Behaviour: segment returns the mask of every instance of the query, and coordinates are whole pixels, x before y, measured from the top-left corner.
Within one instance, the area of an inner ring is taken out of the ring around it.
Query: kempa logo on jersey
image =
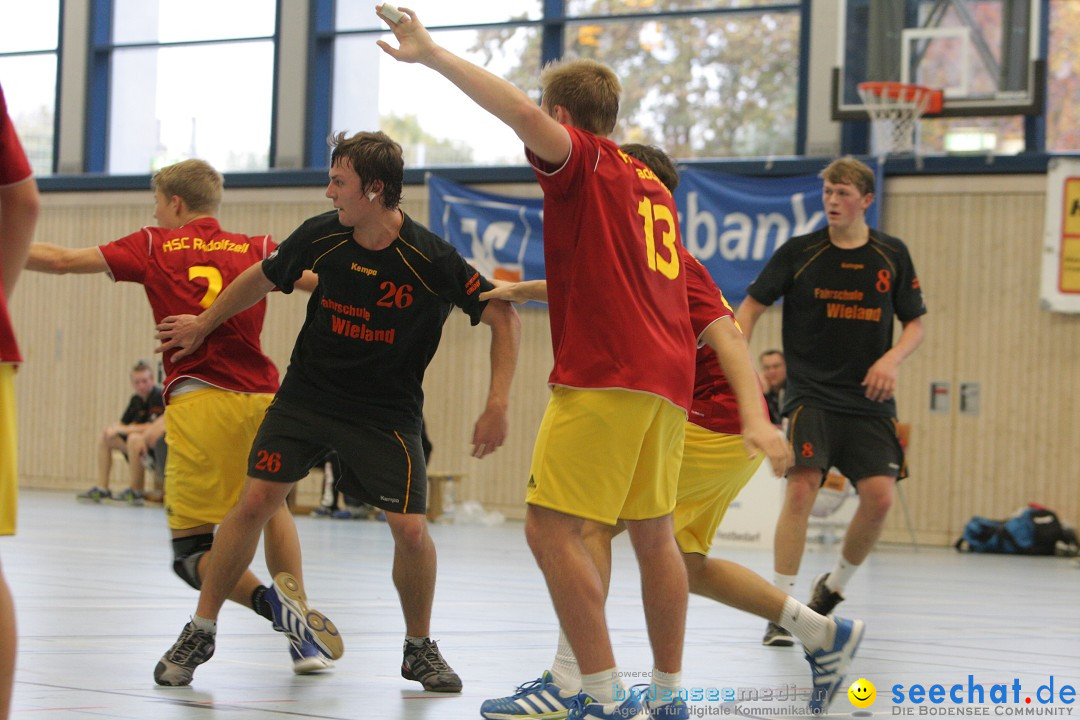
[[[1033,690],[1025,690],[1017,677],[1010,684],[998,683],[984,684],[976,681],[973,675],[968,675],[966,683],[925,685],[916,683],[909,686],[898,684],[891,686],[892,715],[907,716],[1028,716],[1039,715],[1072,716],[1076,698],[1076,690],[1072,685],[1056,682],[1053,676]]]

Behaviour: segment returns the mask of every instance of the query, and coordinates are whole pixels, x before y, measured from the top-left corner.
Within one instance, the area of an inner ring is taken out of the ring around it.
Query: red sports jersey
[[[692,391],[694,339],[688,316],[685,274],[678,249],[682,247],[675,201],[665,186],[642,163],[620,151],[614,142],[568,126],[573,148],[563,167],[551,168],[529,151],[528,156],[544,193],[544,249],[554,361],[549,383],[578,388],[620,388],[657,394],[688,410]]]
[[[18,138],[13,124],[8,115],[2,88],[0,86],[0,186],[11,185],[29,180],[32,174],[28,160]],[[5,293],[0,280],[0,363],[17,363],[21,360],[12,325],[6,306]]]
[[[114,280],[136,282],[144,286],[156,323],[168,315],[199,314],[214,301],[220,291],[251,265],[265,258],[276,247],[269,236],[253,237],[223,231],[215,218],[199,218],[175,230],[149,226],[100,248]],[[174,363],[170,353],[164,356],[166,398],[173,383],[182,378],[194,378],[224,389],[240,392],[275,393],[278,388],[278,369],[261,351],[260,338],[266,305],[265,299],[232,317],[210,334],[196,351]]]
[[[726,434],[741,434],[742,428],[736,396],[721,367],[715,352],[709,346],[702,346],[697,349],[693,401],[689,416],[689,421],[711,431]],[[734,318],[734,313],[705,267],[683,249],[691,323],[695,334],[698,338],[713,321],[725,318]],[[764,395],[761,402],[765,406]]]

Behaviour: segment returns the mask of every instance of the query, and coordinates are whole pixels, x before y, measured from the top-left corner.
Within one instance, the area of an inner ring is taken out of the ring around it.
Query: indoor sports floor
[[[311,605],[332,618],[344,636],[347,652],[330,673],[294,677],[285,640],[252,612],[232,605],[220,617],[216,656],[198,669],[189,688],[158,688],[151,670],[195,609],[195,593],[174,576],[162,509],[78,504],[71,494],[23,490],[20,496],[19,535],[0,539],[0,559],[16,599],[20,638],[12,716],[16,720],[228,718],[232,720],[400,718],[434,720],[478,717],[482,699],[510,693],[517,684],[535,678],[552,660],[557,630],[545,587],[526,546],[520,522],[495,526],[432,526],[440,560],[432,635],[465,684],[462,695],[429,694],[399,676],[403,623],[390,575],[392,544],[386,525],[378,522],[296,518],[305,552],[305,583]],[[1080,715],[1077,703],[1062,702],[1062,686],[1080,687],[1080,568],[1069,559],[958,555],[953,550],[882,546],[856,576],[840,614],[867,620],[867,635],[843,687],[861,677],[876,685],[877,699],[868,711],[856,711],[842,690],[830,710],[831,716],[954,715],[979,710],[968,703],[969,685],[982,685],[987,717],[1027,714]],[[810,674],[798,648],[762,648],[763,621],[691,596],[683,684],[704,694],[743,693],[744,701],[704,700],[690,703],[694,717],[801,717],[805,703],[782,696],[807,692]],[[619,539],[608,611],[617,657],[629,683],[638,682],[651,666],[639,600],[637,570],[624,537]],[[804,600],[813,576],[832,567],[837,546],[808,551],[799,581]],[[962,703],[906,700],[909,687],[959,684]],[[771,578],[771,555],[766,550],[714,550]],[[992,705],[990,695],[993,684],[1008,685],[1008,702]],[[1041,705],[1037,693],[1053,677],[1054,703]],[[893,686],[903,686],[904,706],[893,703]]]

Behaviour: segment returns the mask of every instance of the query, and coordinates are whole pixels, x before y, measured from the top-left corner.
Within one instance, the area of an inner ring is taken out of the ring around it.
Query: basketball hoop
[[[943,91],[923,86],[896,82],[873,81],[859,83],[857,89],[872,123],[875,155],[914,153],[918,144],[919,121],[924,114],[941,113],[943,101]]]

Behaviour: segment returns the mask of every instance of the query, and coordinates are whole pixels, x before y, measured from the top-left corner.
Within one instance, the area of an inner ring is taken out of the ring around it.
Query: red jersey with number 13
[[[690,325],[685,277],[680,257],[681,239],[675,202],[670,192],[641,162],[620,151],[615,142],[567,125],[573,147],[564,165],[553,169],[528,150],[527,154],[544,193],[544,248],[554,363],[549,383],[578,388],[620,388],[657,394],[688,411],[693,385],[695,340]]]
[[[252,237],[223,231],[215,218],[198,218],[177,229],[149,227],[100,247],[113,279],[143,284],[156,323],[168,315],[199,314],[212,303],[218,294],[250,266],[266,257],[276,247],[269,236]],[[173,363],[170,352],[163,355],[166,374],[165,392],[167,397],[172,383],[184,378],[193,378],[227,390],[251,393],[275,393],[278,388],[278,372],[271,360],[262,353],[260,341],[266,306],[265,298],[250,308],[232,317],[212,332],[194,353]]]

